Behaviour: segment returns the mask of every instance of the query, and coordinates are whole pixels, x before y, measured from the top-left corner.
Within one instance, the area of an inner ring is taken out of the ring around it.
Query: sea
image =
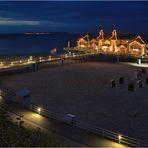
[[[50,51],[55,48],[57,49],[57,55],[62,54],[64,53],[63,47],[67,47],[69,41],[70,42],[70,46],[76,46],[77,40],[78,38],[82,36],[82,34],[66,33],[57,33],[39,34],[25,34],[21,33],[19,34],[0,34],[0,56],[26,56],[30,55],[35,56],[44,55],[42,56],[50,55]]]
[[[57,55],[65,53],[64,52],[63,48],[66,47],[67,47],[68,41],[70,42],[70,46],[72,47],[76,46],[78,38],[82,37],[85,35],[81,33],[57,33],[53,32],[55,33],[39,34],[30,33],[28,34],[23,33],[5,34],[0,34],[0,56],[31,56],[29,55],[36,56],[45,56],[50,55],[50,51],[54,48],[58,49],[57,50]],[[148,35],[145,35],[143,39],[148,40]],[[97,37],[96,33],[91,36],[96,37]]]

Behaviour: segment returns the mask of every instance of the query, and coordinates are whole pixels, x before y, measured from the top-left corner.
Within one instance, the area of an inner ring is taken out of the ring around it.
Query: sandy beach
[[[135,138],[139,139],[144,140],[148,139],[148,111],[147,107],[148,101],[147,95],[148,97],[148,85],[144,82],[145,78],[148,78],[148,74],[143,75],[142,74],[143,83],[144,81],[143,88],[139,88],[136,84],[135,80],[135,91],[133,92],[128,91],[127,89],[129,81],[133,81],[137,70],[141,70],[141,68],[131,65],[113,63],[101,62],[88,62],[84,63],[79,63],[67,64],[64,66],[58,66],[53,68],[43,69],[39,71],[19,74],[8,76],[1,78],[4,85],[10,88],[17,90],[24,88],[28,88],[31,92],[32,102],[38,104],[51,111],[64,114],[70,113],[75,115],[82,120],[94,125]],[[109,83],[111,79],[116,79],[116,88],[111,88]],[[124,77],[125,81],[124,85],[119,84],[118,81],[120,77]],[[147,72],[148,73],[148,68],[146,68]]]

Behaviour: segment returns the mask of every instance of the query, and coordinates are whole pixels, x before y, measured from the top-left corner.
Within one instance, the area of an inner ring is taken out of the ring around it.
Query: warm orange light
[[[140,54],[141,55],[146,53],[146,44],[142,39],[140,36],[138,36],[133,40],[118,40],[117,34],[118,35],[116,30],[114,29],[112,32],[112,36],[108,39],[104,39],[104,34],[103,30],[100,30],[99,35],[96,39],[89,40],[89,35],[87,34],[83,37],[78,39],[77,44],[77,48],[82,48],[82,49],[86,48],[91,50],[92,48],[97,50],[97,47],[94,45],[97,45],[99,49],[103,51],[105,47],[105,52],[109,52],[114,53],[118,52],[122,54],[125,53],[125,54],[129,53],[130,54],[134,54],[136,52],[136,54]],[[133,50],[134,48],[132,47],[136,45],[137,48],[138,47],[136,51],[134,51]],[[127,50],[128,48],[129,50],[129,51]],[[124,48],[123,46],[124,44]]]
[[[120,144],[121,142],[122,136],[120,135],[118,136],[119,142]]]
[[[3,64],[3,62],[0,62],[1,67]]]
[[[33,60],[33,56],[31,56],[30,55],[29,60]]]
[[[14,64],[14,62],[11,62],[11,66],[15,65]]]
[[[41,108],[39,107],[38,106],[37,110],[40,115],[41,112]]]

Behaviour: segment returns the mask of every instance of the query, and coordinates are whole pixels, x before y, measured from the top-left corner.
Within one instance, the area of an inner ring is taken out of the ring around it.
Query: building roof
[[[93,38],[90,42],[91,43],[97,43],[96,39]]]
[[[136,41],[142,44],[146,44],[145,43],[140,36],[137,36]]]
[[[104,44],[101,46],[112,46],[109,44]]]
[[[98,35],[97,39],[104,39],[104,33],[102,29],[101,29],[99,33],[99,37]]]
[[[102,36],[98,36],[97,39],[99,40],[103,40],[105,38]]]
[[[127,44],[119,44],[118,47],[123,46],[127,47]]]
[[[85,39],[81,38],[77,40],[79,41],[77,42],[82,42],[87,43],[87,41]]]
[[[137,37],[129,42],[130,43],[134,42],[135,41],[136,41],[141,44],[146,44],[139,35],[138,37],[137,35]]]
[[[102,39],[103,40],[104,39],[104,35],[102,34],[98,36],[97,39]]]
[[[112,36],[108,39],[113,40],[117,40],[117,31],[114,29],[112,33]]]
[[[116,36],[112,36],[108,39],[113,40],[117,40],[117,37]]]

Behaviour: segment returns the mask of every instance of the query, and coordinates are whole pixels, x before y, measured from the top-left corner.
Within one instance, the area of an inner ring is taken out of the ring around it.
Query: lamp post
[[[37,109],[38,114],[42,113],[41,112],[41,108],[39,106]]]
[[[30,56],[29,59],[31,62],[33,60],[33,56]]]
[[[119,51],[117,51],[117,63],[121,62],[119,60]]]
[[[42,61],[42,57],[39,57],[39,61],[41,62]]]
[[[0,62],[0,66],[3,66],[3,62]]]
[[[121,143],[122,136],[120,134],[118,137],[119,143]]]
[[[15,65],[14,64],[14,62],[11,62],[11,66]]]

